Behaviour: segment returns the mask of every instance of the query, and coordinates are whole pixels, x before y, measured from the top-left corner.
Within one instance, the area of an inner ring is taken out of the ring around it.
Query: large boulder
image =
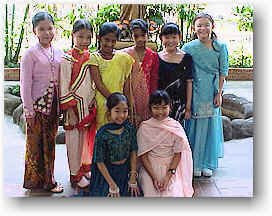
[[[60,127],[59,125],[57,134],[56,139],[56,144],[65,144],[65,131],[61,125]]]
[[[227,116],[232,119],[246,119],[253,116],[253,103],[244,98],[236,96],[237,95],[231,94],[225,94],[224,96],[223,94],[222,113],[225,116]]]
[[[232,139],[232,124],[230,118],[229,118],[226,116],[222,116],[223,127],[224,141],[228,141]]]
[[[232,138],[235,139],[240,139],[249,137],[253,137],[254,133],[254,121],[253,116],[252,118],[246,119],[234,119],[232,122]]]
[[[8,115],[12,115],[13,111],[22,103],[21,98],[8,93],[7,93],[5,94],[4,95],[4,113]]]
[[[18,124],[19,124],[21,115],[23,114],[23,104],[20,104],[13,112],[13,123]]]
[[[4,94],[11,93],[10,87],[11,89],[13,87],[13,85],[4,85]]]

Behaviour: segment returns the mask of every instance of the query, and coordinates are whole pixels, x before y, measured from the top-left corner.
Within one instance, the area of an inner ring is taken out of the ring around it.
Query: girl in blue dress
[[[210,15],[203,13],[197,15],[193,21],[193,29],[195,33],[195,39],[182,47],[183,51],[190,54],[193,60],[193,89],[191,111],[191,118],[185,122],[185,129],[190,142],[191,148],[193,153],[194,167],[194,176],[199,177],[202,175],[208,177],[212,176],[213,172],[218,166],[218,158],[223,156],[223,136],[221,112],[222,96],[224,80],[228,73],[228,51],[226,45],[218,40],[213,30],[214,28],[214,20]]]
[[[128,100],[122,93],[112,93],[107,99],[106,105],[107,109],[107,115],[109,122],[100,128],[96,134],[92,166],[92,171],[90,189],[90,196],[100,196],[104,197],[108,196],[112,197],[127,196],[136,196],[140,195],[137,183],[136,161],[138,148],[136,136],[136,130],[133,125],[128,122]]]

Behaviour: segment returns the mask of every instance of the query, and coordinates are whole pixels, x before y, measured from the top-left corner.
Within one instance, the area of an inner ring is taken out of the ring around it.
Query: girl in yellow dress
[[[92,53],[89,61],[91,69],[91,73],[96,86],[97,118],[96,116],[97,126],[97,130],[102,126],[108,122],[106,115],[106,100],[109,95],[114,92],[122,92],[126,81],[127,81],[131,71],[134,60],[131,56],[126,53],[119,51],[115,51],[114,48],[119,34],[119,30],[118,26],[114,23],[110,22],[106,22],[100,27],[98,39],[99,41],[99,48],[97,52]]]

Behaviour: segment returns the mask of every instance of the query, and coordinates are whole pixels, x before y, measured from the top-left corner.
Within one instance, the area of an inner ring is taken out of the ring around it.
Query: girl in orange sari
[[[148,26],[146,22],[140,19],[134,19],[130,24],[130,28],[135,44],[134,46],[122,50],[127,53],[134,58],[135,62],[133,66],[132,72],[127,82],[126,82],[124,91],[129,100],[130,104],[130,119],[133,124],[138,128],[139,124],[143,121],[149,119],[150,115],[148,107],[148,100],[149,96],[153,91],[157,89],[158,75],[158,69],[159,63],[157,53],[146,47],[146,43],[148,39]]]

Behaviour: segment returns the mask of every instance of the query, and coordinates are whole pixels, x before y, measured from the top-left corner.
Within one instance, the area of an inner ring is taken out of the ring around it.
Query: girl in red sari
[[[143,121],[149,119],[150,115],[148,107],[148,100],[149,96],[153,91],[157,89],[158,75],[158,69],[159,63],[157,53],[146,47],[146,43],[148,39],[148,26],[146,22],[140,19],[134,19],[130,24],[130,28],[135,44],[134,46],[122,50],[127,53],[133,57],[135,61],[130,77],[125,84],[124,91],[129,100],[130,104],[130,119],[133,124],[138,128],[139,124]]]

